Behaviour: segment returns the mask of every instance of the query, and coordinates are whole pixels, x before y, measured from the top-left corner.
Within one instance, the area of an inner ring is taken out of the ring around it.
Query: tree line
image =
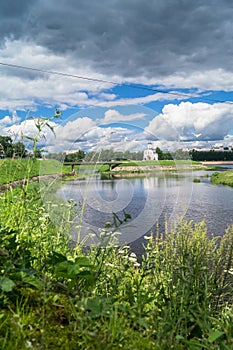
[[[26,158],[31,156],[31,154],[25,147],[24,143],[20,141],[14,143],[11,137],[9,136],[0,136],[0,158]],[[34,156],[37,158],[41,158],[42,157],[41,150],[37,149]]]
[[[201,151],[193,150],[191,151],[190,152],[190,158],[195,161],[233,161],[233,151],[215,151],[217,150]]]
[[[67,154],[61,152],[59,153],[50,153],[45,157],[49,159],[54,159],[65,162],[77,162],[83,160],[83,159],[88,162],[106,161],[117,160],[134,160],[139,161],[143,160],[143,151],[134,152],[126,151],[115,151],[112,149],[102,149],[101,151],[97,152],[92,151],[88,152],[84,152],[83,150],[79,150],[73,153]],[[181,150],[171,153],[167,151],[163,151],[157,146],[156,150],[159,160],[185,159],[190,159],[189,153]]]
[[[51,153],[46,156],[46,158],[51,159],[55,159],[59,161],[66,162],[77,162],[83,160],[90,162],[104,161],[119,160],[134,160],[139,161],[143,160],[143,151],[134,152],[126,151],[115,151],[112,149],[104,149],[98,152],[91,151],[89,152],[85,152],[82,150],[73,153],[67,154],[61,152],[59,153]],[[190,159],[190,153],[179,150],[173,153],[167,151],[163,151],[157,146],[156,151],[158,155],[158,160],[162,160],[185,159]]]
[[[69,162],[74,162],[84,160],[88,162],[91,161],[95,162],[100,161],[110,161],[114,159],[115,160],[125,160],[129,159],[134,160],[142,160],[143,156],[143,152],[142,151],[138,152],[134,152],[126,151],[125,152],[119,151],[114,151],[111,149],[103,149],[102,151],[96,152],[92,151],[88,152],[84,152],[83,150],[80,150],[76,152],[68,154],[65,154],[61,152],[59,153],[51,153],[46,156],[46,158],[51,159],[55,159],[60,161]]]
[[[115,151],[112,149],[103,149],[98,152],[90,151],[89,153],[79,149],[77,152],[66,154],[62,152],[58,153],[50,153],[45,157],[48,159],[55,159],[64,162],[77,162],[82,160],[95,162],[98,161],[125,160],[143,160],[143,151],[134,152],[126,151]],[[156,150],[159,160],[186,160],[190,159],[194,161],[233,161],[233,151],[226,150],[222,151],[211,150],[207,151],[200,151],[196,150],[184,151],[180,149],[174,152],[162,151],[158,146]],[[25,147],[24,143],[20,141],[14,143],[10,136],[0,136],[0,158],[29,158],[32,154]],[[42,158],[42,150],[36,149],[34,157],[38,158]]]

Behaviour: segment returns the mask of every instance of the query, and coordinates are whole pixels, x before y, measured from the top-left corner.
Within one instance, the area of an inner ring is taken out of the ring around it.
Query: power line
[[[190,94],[182,93],[181,92],[167,91],[162,90],[148,87],[139,85],[133,85],[126,83],[119,83],[115,81],[100,79],[88,77],[81,76],[74,74],[67,73],[54,71],[40,69],[26,66],[12,64],[1,62],[0,61],[0,65],[3,66],[20,69],[43,73],[68,77],[84,80],[102,83],[106,83],[116,85],[122,85],[128,87],[132,89],[138,89],[150,91],[172,95],[177,96],[188,98],[191,98]],[[218,103],[233,104],[233,102],[229,101],[224,101],[216,99],[211,99],[199,96],[199,99],[205,101]]]

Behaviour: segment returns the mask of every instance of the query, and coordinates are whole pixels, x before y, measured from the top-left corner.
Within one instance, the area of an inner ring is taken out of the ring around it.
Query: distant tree
[[[103,150],[103,148],[99,153],[99,160],[102,161],[112,161],[110,160],[114,159],[114,153],[113,149],[107,150],[108,149]]]
[[[163,159],[166,160],[173,160],[173,157],[171,153],[169,152],[163,152]]]
[[[80,151],[74,153],[68,154],[65,156],[64,161],[67,162],[74,162],[82,160],[85,156],[85,152],[81,150],[78,150]]]
[[[143,153],[142,151],[136,152],[124,151],[114,151],[111,149],[109,150],[103,150],[96,152],[90,151],[92,152],[87,152],[85,156],[85,161],[102,161],[121,160],[127,160],[125,159],[132,160],[142,160],[143,158]]]
[[[42,155],[42,150],[38,149],[34,149],[32,153],[31,151],[28,155],[29,158],[36,159],[44,157]]]
[[[156,152],[158,155],[158,160],[163,160],[164,158],[163,151],[158,147],[156,148]]]
[[[59,153],[50,153],[46,155],[47,160],[48,159],[52,159],[57,160],[61,162],[64,161],[65,155],[65,154],[61,152]]]
[[[127,151],[125,152],[124,153],[124,157],[125,159],[134,160],[142,160],[143,158],[143,151],[133,152]]]
[[[190,159],[190,156],[188,151],[184,151],[181,149],[179,149],[175,151],[172,155],[174,159],[179,160],[186,160]]]
[[[99,160],[99,152],[89,151],[91,152],[87,152],[85,155],[85,161],[90,162],[90,161],[94,162]]]
[[[197,161],[232,161],[233,159],[233,152],[231,151],[217,151],[213,150],[207,151],[201,151],[193,150],[191,151],[190,152],[190,156],[192,160]]]
[[[22,142],[19,142],[12,144],[13,152],[13,156],[16,157],[21,158],[25,158],[27,155],[27,149],[26,151],[24,144]]]
[[[171,153],[167,151],[163,151],[158,147],[156,148],[156,152],[158,155],[158,160],[173,160],[173,157]]]
[[[1,151],[2,149],[6,158],[7,157],[11,158],[13,155],[13,148],[12,141],[11,137],[7,136],[0,136]]]
[[[34,153],[34,157],[37,158],[42,158],[42,150],[40,149],[36,149]]]

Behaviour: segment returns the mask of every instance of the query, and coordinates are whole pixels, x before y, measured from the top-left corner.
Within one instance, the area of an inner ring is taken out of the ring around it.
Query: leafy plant
[[[55,113],[52,117],[48,118],[43,117],[37,118],[39,117],[32,117],[34,121],[34,124],[37,130],[36,134],[32,137],[27,135],[22,135],[23,138],[32,141],[33,145],[33,149],[32,158],[35,159],[36,159],[39,153],[39,155],[41,154],[41,150],[37,148],[38,142],[40,138],[45,138],[44,129],[47,128],[51,130],[55,137],[55,135],[54,128],[52,124],[52,122],[53,120],[58,118],[61,116],[61,112],[57,109],[56,108]]]

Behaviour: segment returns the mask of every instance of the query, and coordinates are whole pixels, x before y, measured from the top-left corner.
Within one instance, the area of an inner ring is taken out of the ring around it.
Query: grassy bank
[[[183,165],[200,164],[202,163],[194,161],[188,160],[161,160],[157,161],[152,160],[148,161],[134,161],[124,162],[120,165],[131,166],[136,166],[134,165],[143,166],[153,165],[164,166],[168,166]]]
[[[211,177],[211,182],[217,184],[221,184],[231,186],[233,187],[233,170],[226,170],[228,171],[220,172],[214,172]]]
[[[167,171],[172,171],[177,170],[182,171],[193,169],[197,170],[206,169],[201,163],[193,161],[185,160],[162,160],[158,161],[129,161],[119,162],[116,167],[113,167],[111,173],[140,173],[150,172]],[[103,173],[106,172],[110,172],[110,165],[105,164],[100,167],[99,172]]]
[[[14,181],[24,179],[29,177],[29,178],[40,175],[55,174],[61,174],[63,170],[62,164],[55,160],[37,160],[19,159],[15,160],[9,159],[0,160],[0,184],[5,184]]]
[[[0,264],[1,268],[0,287],[0,349],[117,349],[232,349],[233,327],[233,230],[229,229],[222,238],[207,238],[205,223],[195,224],[183,222],[171,233],[161,237],[146,237],[148,243],[143,257],[138,259],[128,246],[117,248],[115,230],[98,232],[97,242],[84,255],[81,241],[74,249],[69,243],[70,216],[74,203],[50,203],[46,208],[41,198],[36,184],[28,187],[26,192],[20,189],[4,193],[0,198]],[[59,226],[48,214],[48,210],[59,217]]]

